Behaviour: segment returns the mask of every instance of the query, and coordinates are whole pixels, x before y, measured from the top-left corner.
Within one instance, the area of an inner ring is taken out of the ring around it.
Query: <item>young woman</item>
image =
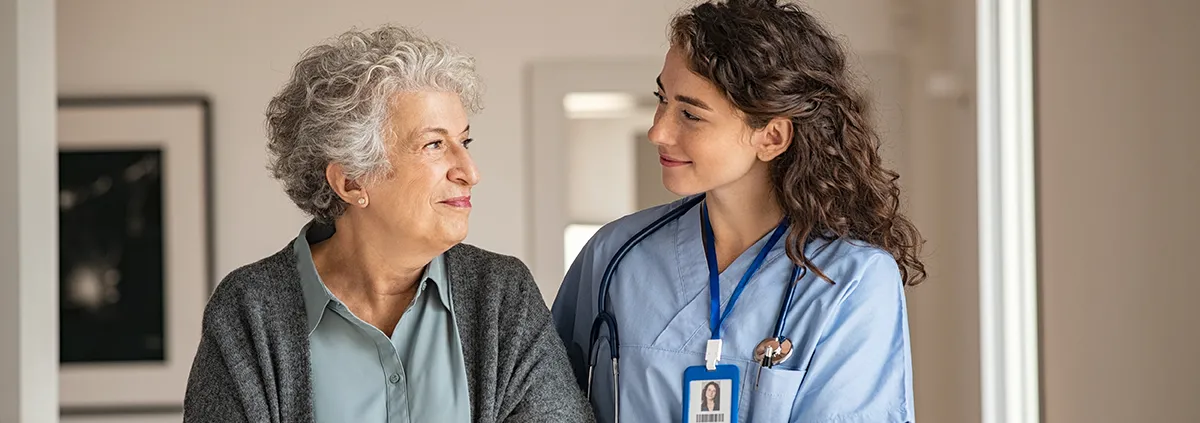
[[[655,92],[660,101],[648,138],[658,147],[664,186],[684,199],[636,213],[606,225],[587,244],[568,271],[552,310],[560,336],[565,339],[576,373],[601,421],[666,422],[705,421],[684,408],[701,394],[704,380],[731,380],[729,397],[740,422],[910,422],[914,419],[910,352],[904,285],[916,285],[926,277],[918,252],[923,241],[915,227],[901,213],[897,174],[883,167],[878,153],[879,139],[867,115],[868,103],[852,79],[844,47],[811,15],[795,5],[766,0],[734,0],[698,5],[671,21],[670,44]]]
[[[708,382],[704,388],[704,396],[701,405],[701,411],[706,412],[713,412],[720,411],[720,388],[718,383],[714,382]]]

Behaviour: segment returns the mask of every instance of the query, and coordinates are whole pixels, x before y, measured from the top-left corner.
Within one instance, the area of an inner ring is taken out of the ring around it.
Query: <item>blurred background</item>
[[[27,137],[31,120],[21,119],[28,81],[53,80],[57,96],[96,98],[94,113],[108,113],[126,97],[171,97],[166,101],[143,103],[132,133],[204,148],[185,155],[168,155],[161,182],[151,170],[126,178],[123,193],[153,182],[162,195],[159,219],[186,227],[187,239],[160,239],[158,252],[210,276],[163,282],[139,292],[111,281],[111,272],[71,279],[71,269],[32,271],[20,252],[37,243],[19,235],[22,220],[55,213],[19,204],[33,182],[5,169],[0,239],[4,315],[15,319],[35,304],[20,292],[20,279],[35,274],[60,283],[58,320],[7,324],[0,333],[0,390],[0,409],[13,404],[14,380],[31,387],[19,340],[31,340],[29,331],[72,330],[97,345],[129,335],[87,323],[78,310],[141,301],[122,310],[138,329],[135,351],[60,351],[62,422],[179,422],[183,384],[199,327],[199,313],[211,284],[233,269],[280,250],[306,221],[266,172],[264,108],[304,49],[352,27],[365,28],[387,22],[416,27],[474,54],[488,87],[483,112],[472,119],[473,151],[484,181],[475,189],[470,243],[520,258],[530,265],[547,300],[554,296],[565,267],[597,225],[673,198],[660,186],[657,159],[644,137],[652,119],[654,79],[662,63],[668,18],[693,2],[673,0],[313,1],[0,0],[1,125],[5,140]],[[1195,0],[1035,0],[1034,7],[1036,162],[1041,416],[1046,422],[1200,422],[1200,280],[1190,265],[1200,251],[1200,140],[1195,124],[1200,109],[1200,3]],[[975,1],[965,0],[809,0],[805,4],[847,42],[875,102],[887,162],[901,173],[908,212],[926,237],[928,281],[908,291],[917,415],[922,423],[981,422],[980,299]],[[58,133],[93,132],[110,119],[63,110]],[[124,174],[145,164],[127,157],[111,159],[122,167],[80,176],[94,192],[105,171]],[[24,146],[5,141],[0,169],[17,168]],[[152,125],[157,108],[179,109],[178,126]],[[52,10],[52,27],[30,28],[35,10]],[[50,75],[31,75],[26,59],[55,65]],[[55,210],[80,195],[59,185]],[[53,58],[22,49],[52,42]],[[66,240],[60,251],[81,244]]]

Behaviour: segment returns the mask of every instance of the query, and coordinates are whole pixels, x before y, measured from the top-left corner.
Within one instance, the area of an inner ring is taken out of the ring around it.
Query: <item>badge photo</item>
[[[709,372],[705,366],[695,366],[689,368],[685,371],[684,380],[683,423],[723,423],[736,422],[738,417],[739,371],[735,365],[717,365],[715,370]]]

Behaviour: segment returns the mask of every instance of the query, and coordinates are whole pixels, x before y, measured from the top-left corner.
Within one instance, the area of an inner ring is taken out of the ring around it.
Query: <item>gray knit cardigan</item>
[[[279,253],[237,269],[225,277],[212,295],[204,313],[201,342],[193,362],[184,400],[184,423],[313,422],[309,344],[304,303],[293,249],[290,244]],[[527,267],[519,260],[460,243],[445,254],[457,324],[460,331],[468,381],[472,419],[475,423],[594,422],[594,417],[572,373],[562,341],[554,329],[548,310]]]

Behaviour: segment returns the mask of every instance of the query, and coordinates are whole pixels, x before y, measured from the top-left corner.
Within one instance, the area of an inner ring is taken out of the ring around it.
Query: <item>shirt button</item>
[[[389,376],[389,381],[394,384],[399,382],[400,378],[401,377],[397,374],[394,373]]]

